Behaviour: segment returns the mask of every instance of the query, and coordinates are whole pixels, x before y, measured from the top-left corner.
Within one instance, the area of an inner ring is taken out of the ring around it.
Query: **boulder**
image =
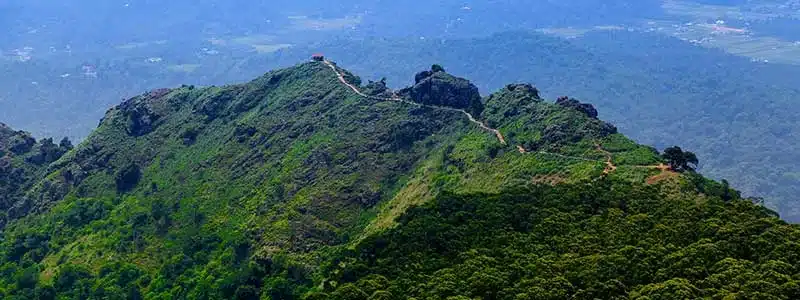
[[[387,86],[385,77],[378,81],[368,81],[368,83],[362,90],[365,94],[373,96],[382,97],[388,98],[391,97],[391,90]]]
[[[441,106],[464,109],[472,113],[479,114],[483,108],[480,95],[477,87],[465,79],[456,77],[442,71],[437,72],[429,71],[425,71],[418,74],[415,79],[417,83],[408,91],[412,100],[418,103],[437,106]]]

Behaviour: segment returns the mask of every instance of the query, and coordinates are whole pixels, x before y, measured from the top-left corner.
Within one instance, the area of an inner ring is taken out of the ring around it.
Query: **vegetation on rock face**
[[[512,84],[487,98],[483,117],[489,124],[505,133],[510,143],[514,145],[521,145],[526,149],[532,150],[547,149],[558,149],[585,140],[598,139],[617,132],[616,128],[612,125],[596,119],[596,115],[587,114],[583,111],[572,106],[564,105],[560,102],[556,104],[546,103],[540,98],[538,90],[531,85],[523,84]]]
[[[566,107],[570,107],[575,109],[584,113],[591,118],[598,118],[598,112],[591,104],[581,103],[580,101],[564,96],[566,97],[561,97],[556,100],[556,104]]]
[[[66,138],[62,139],[59,145],[54,144],[52,139],[44,139],[37,141],[28,132],[16,131],[4,124],[0,123],[0,228],[5,226],[9,212],[13,215],[13,211],[19,209],[27,204],[27,200],[24,196],[25,191],[39,178],[43,176],[48,164],[57,160],[65,153],[73,148],[71,142]]]
[[[728,187],[690,172],[678,173],[652,168],[670,159],[617,133],[615,127],[596,118],[584,103],[558,104],[545,101],[531,84],[513,84],[482,100],[470,83],[447,74],[437,65],[414,86],[398,94],[407,100],[468,110],[507,137],[508,146],[457,111],[358,96],[339,81],[335,73],[321,62],[312,62],[268,73],[246,84],[218,87],[158,90],[135,97],[108,111],[98,128],[85,141],[53,162],[53,143],[31,144],[24,134],[3,139],[4,162],[19,163],[45,152],[41,166],[29,162],[30,174],[16,189],[26,196],[8,199],[14,209],[0,239],[0,295],[5,299],[399,299],[410,297],[438,299],[619,298],[661,299],[695,297],[721,298],[734,294],[754,298],[790,299],[797,296],[798,256],[795,240],[800,232]],[[384,79],[359,89],[370,95],[392,95]],[[360,87],[360,78],[339,68],[346,81]],[[417,88],[424,81],[431,89]]]

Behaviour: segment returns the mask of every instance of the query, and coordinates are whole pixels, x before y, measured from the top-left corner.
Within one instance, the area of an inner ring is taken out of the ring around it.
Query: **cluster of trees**
[[[672,169],[678,172],[690,171],[694,171],[698,165],[699,161],[696,155],[692,152],[684,151],[678,146],[674,146],[665,149],[662,156],[668,163],[671,168]]]
[[[364,241],[354,251],[346,251],[328,267],[329,282],[312,299],[620,299],[721,299],[731,297],[750,299],[795,299],[800,296],[800,262],[795,241],[800,235],[800,229],[780,221],[763,208],[737,197],[729,201],[713,195],[708,201],[698,202],[692,192],[668,199],[656,188],[606,180],[599,182],[524,190],[498,195],[473,194],[463,195],[450,194],[439,197],[435,202],[413,209],[403,216],[399,227]]]

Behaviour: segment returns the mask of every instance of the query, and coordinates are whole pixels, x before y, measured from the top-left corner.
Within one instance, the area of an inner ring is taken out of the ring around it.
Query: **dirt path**
[[[660,181],[664,178],[668,178],[677,175],[678,173],[673,171],[671,167],[663,163],[659,163],[658,165],[636,165],[631,167],[637,168],[656,169],[661,171],[659,174],[647,179],[647,184],[653,184]],[[597,150],[602,152],[607,155],[606,166],[603,173],[607,175],[617,170],[617,166],[613,164],[613,155],[610,151],[606,150],[598,143],[596,143]]]
[[[326,60],[323,62],[328,66],[334,71],[337,76],[339,81],[348,87],[354,92],[360,96],[372,99],[378,98],[379,97],[370,96],[365,94],[358,89],[358,88],[351,84],[346,81],[343,74],[339,72],[337,68],[330,62]],[[387,99],[379,98],[378,100],[389,100]]]
[[[606,166],[603,172],[606,176],[607,175],[617,170],[617,166],[613,164],[613,154],[609,151],[608,151],[603,148],[602,147],[600,143],[595,143],[596,147],[597,150],[603,153],[607,156],[607,160],[605,162]]]
[[[422,104],[406,100],[394,95],[391,97],[380,97],[367,95],[362,92],[355,86],[347,82],[342,73],[328,60],[322,61],[331,68],[336,73],[338,80],[354,92],[359,95],[366,98],[381,101],[394,101],[414,105],[420,107],[425,107],[435,109],[457,112],[464,114],[469,120],[471,122],[477,125],[482,129],[493,133],[502,145],[507,145],[505,138],[499,130],[489,127],[483,122],[478,120],[470,113],[462,109]]]
[[[672,171],[672,168],[669,166],[662,163],[658,164],[660,165],[648,166],[645,167],[649,168],[658,169],[662,171],[663,172]]]
[[[361,91],[355,86],[347,81],[342,74],[333,63],[327,60],[322,61],[335,72],[339,81],[355,93],[366,98],[381,101],[393,101],[400,102],[416,106],[462,113],[468,118],[470,122],[474,123],[482,129],[493,133],[501,144],[507,145],[505,138],[499,130],[489,127],[483,122],[478,120],[471,114],[465,110],[448,107],[437,106],[422,104],[406,100],[398,96],[394,95],[391,97],[380,97],[367,95]],[[570,156],[554,153],[541,151],[535,152],[527,152],[521,145],[517,145],[518,151],[523,154],[531,153],[535,153],[555,156],[563,158],[595,162],[604,162],[597,160],[581,157]],[[605,171],[609,173],[617,169],[611,162],[611,152],[603,151],[609,155],[608,161],[605,161],[610,167]]]

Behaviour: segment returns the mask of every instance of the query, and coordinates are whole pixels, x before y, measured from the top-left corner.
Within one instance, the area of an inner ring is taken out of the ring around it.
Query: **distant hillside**
[[[400,299],[409,297],[439,299],[613,299],[727,298],[732,297],[790,299],[797,296],[799,227],[782,222],[771,212],[722,183],[707,179],[691,171],[696,163],[691,154],[675,148],[663,154],[650,147],[636,144],[600,118],[594,106],[567,97],[547,102],[531,84],[510,84],[483,98],[475,85],[437,65],[417,73],[411,86],[393,91],[381,81],[366,81],[330,62],[310,62],[267,73],[249,83],[217,87],[185,87],[150,91],[111,108],[88,139],[56,160],[46,155],[44,173],[32,173],[20,196],[15,198],[0,243],[0,294],[5,299]],[[25,134],[3,129],[3,141],[27,139]]]

